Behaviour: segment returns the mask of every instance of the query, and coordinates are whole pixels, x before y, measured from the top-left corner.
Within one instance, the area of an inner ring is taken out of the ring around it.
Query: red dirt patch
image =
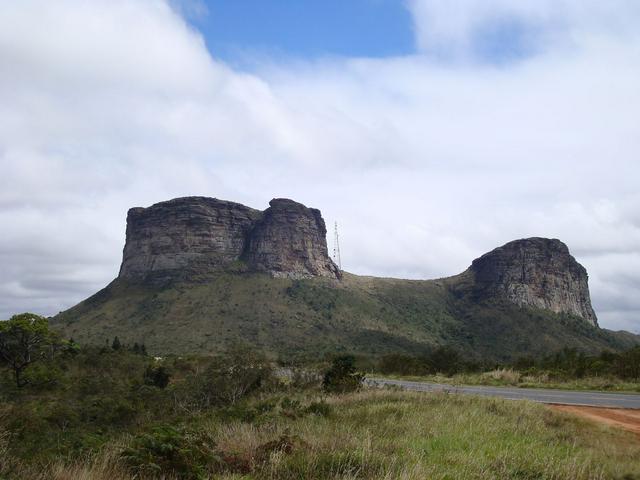
[[[634,409],[625,409],[609,408],[561,405],[549,405],[553,410],[571,413],[598,422],[613,426],[619,427],[635,433],[640,436],[640,410]]]

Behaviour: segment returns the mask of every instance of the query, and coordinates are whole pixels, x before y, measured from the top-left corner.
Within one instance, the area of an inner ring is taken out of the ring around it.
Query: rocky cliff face
[[[119,278],[156,283],[201,276],[224,270],[263,272],[279,277],[299,278],[318,277],[340,278],[341,273],[328,255],[325,224],[320,211],[287,199],[274,199],[264,212],[235,203],[206,197],[186,197],[159,203],[147,208],[132,208],[128,213],[126,238]],[[530,306],[579,316],[594,326],[598,323],[590,302],[587,272],[570,254],[566,245],[556,239],[530,238],[511,242],[488,253],[473,262],[467,273],[473,280],[473,289],[481,299],[499,295],[520,306]]]
[[[128,211],[126,240],[119,277],[141,279],[151,276],[157,279],[170,278],[178,273],[185,274],[201,272],[226,266],[237,260],[244,251],[247,236],[256,220],[261,217],[261,212],[239,204],[205,197],[186,197],[159,203],[147,208],[133,208]]]
[[[287,199],[274,199],[259,221],[255,225],[249,238],[247,252],[245,256],[247,263],[255,270],[268,272],[275,276],[302,277],[311,276],[322,276],[337,277],[339,273],[337,267],[329,257],[326,242],[326,226],[319,210],[310,208]]]
[[[520,306],[530,306],[550,310],[557,313],[567,313],[579,316],[592,325],[597,326],[597,318],[591,306],[586,269],[575,260],[564,243],[556,239],[530,238],[511,242],[488,253],[473,261],[469,270],[474,275],[476,288],[482,295],[500,295]]]
[[[263,212],[236,203],[202,197],[186,197],[159,203],[147,208],[131,208],[128,213],[126,240],[119,278],[159,282],[223,270],[236,263],[251,271],[265,271],[279,276],[302,277],[319,276],[338,277],[339,272],[328,256],[325,236],[326,230],[320,212],[289,200],[282,199],[272,200],[270,208]]]

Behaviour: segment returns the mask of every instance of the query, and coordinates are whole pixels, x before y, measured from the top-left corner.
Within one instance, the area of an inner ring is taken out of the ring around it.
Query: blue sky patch
[[[314,58],[326,56],[369,57],[386,57],[415,53],[415,46],[411,15],[402,0],[211,0],[206,0],[207,14],[194,17],[191,21],[204,35],[208,47],[214,57],[233,64],[242,61],[242,57],[252,54],[301,58]]]

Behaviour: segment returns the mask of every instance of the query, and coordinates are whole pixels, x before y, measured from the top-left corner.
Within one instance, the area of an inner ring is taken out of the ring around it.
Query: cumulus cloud
[[[126,209],[184,195],[206,195],[238,201],[263,209],[271,197],[287,196],[322,209],[327,223],[340,222],[344,268],[357,273],[428,279],[458,273],[483,252],[515,238],[537,235],[561,238],[590,272],[593,300],[603,326],[640,330],[640,268],[640,197],[637,192],[640,96],[640,42],[628,41],[640,17],[634,2],[617,1],[616,8],[589,1],[465,1],[454,8],[437,0],[408,2],[415,18],[417,54],[401,58],[312,60],[293,63],[259,63],[248,73],[233,70],[208,53],[200,34],[188,25],[176,5],[201,5],[197,2],[166,2],[159,0],[98,0],[90,2],[29,0],[0,5],[0,221],[4,227],[0,240],[0,317],[27,309],[52,314],[79,301],[108,283],[117,273],[123,244]],[[510,61],[477,49],[480,35],[507,35],[524,45]]]

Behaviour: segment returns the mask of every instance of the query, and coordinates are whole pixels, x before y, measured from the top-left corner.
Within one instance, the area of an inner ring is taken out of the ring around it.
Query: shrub
[[[355,370],[355,358],[349,355],[347,356],[341,356],[334,359],[332,365],[327,371],[324,376],[323,383],[323,389],[328,392],[337,393],[343,393],[358,390],[361,386],[364,376]]]
[[[169,383],[170,379],[170,375],[164,366],[160,366],[156,367],[148,366],[144,373],[144,383],[147,385],[154,386],[162,389],[166,388]]]
[[[161,426],[155,428],[152,432],[135,437],[128,448],[122,452],[122,457],[131,470],[137,474],[155,476],[173,475],[181,479],[196,479],[205,478],[207,473],[216,468],[220,463],[220,458],[215,449],[215,445],[212,440],[202,434],[190,432],[183,429],[169,426]]]
[[[318,402],[312,402],[306,409],[307,412],[311,414],[318,415],[324,417],[328,417],[332,414],[333,410],[332,406],[327,403],[323,401]]]
[[[62,376],[62,373],[58,367],[51,362],[33,363],[24,373],[23,378],[26,383],[36,390],[45,390],[54,388],[60,380]]]
[[[427,373],[429,369],[425,360],[413,356],[397,354],[389,354],[382,357],[377,368],[381,373],[386,374],[415,375],[423,375]]]
[[[285,433],[275,440],[270,441],[257,447],[255,456],[259,463],[268,461],[270,456],[275,453],[282,453],[288,455],[294,452],[294,451],[308,446],[299,436]]]
[[[184,383],[176,388],[174,397],[177,404],[182,410],[197,411],[214,407],[234,405],[242,399],[271,381],[273,374],[270,364],[261,356],[248,349],[234,349],[227,356],[213,358],[203,373],[190,375]]]
[[[245,403],[241,403],[219,409],[216,414],[217,417],[226,422],[233,421],[239,421],[245,423],[254,423],[263,413]]]
[[[89,404],[82,407],[81,412],[81,418],[84,423],[90,423],[94,425],[107,427],[112,426],[125,426],[132,422],[139,413],[139,406],[129,398],[116,394],[109,396],[104,395],[100,397],[90,400]]]
[[[461,356],[459,352],[453,348],[448,346],[440,346],[434,350],[427,356],[426,361],[429,366],[432,373],[443,373],[448,375],[452,375],[462,370],[463,366]]]
[[[284,397],[280,403],[280,407],[283,415],[292,418],[296,418],[300,416],[303,412],[302,405],[300,401],[295,399],[291,399],[288,397]]]

